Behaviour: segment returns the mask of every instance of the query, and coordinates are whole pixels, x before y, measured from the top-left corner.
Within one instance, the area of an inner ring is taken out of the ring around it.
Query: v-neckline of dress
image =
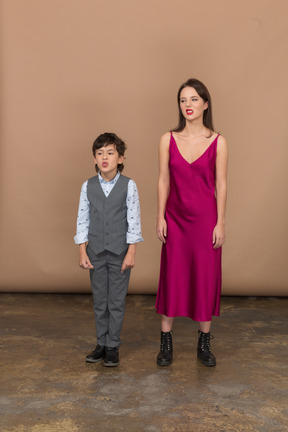
[[[208,150],[214,143],[216,141],[220,134],[217,134],[217,136],[215,138],[202,154],[197,158],[193,161],[191,163],[187,161],[181,153],[179,149],[176,141],[174,137],[172,132],[171,131],[171,135],[173,139],[178,152],[182,159],[189,165],[191,165],[198,161],[199,159],[203,157]]]

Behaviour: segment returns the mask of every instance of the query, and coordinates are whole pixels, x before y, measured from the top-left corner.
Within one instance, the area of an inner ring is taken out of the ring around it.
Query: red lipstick
[[[193,114],[193,110],[189,109],[186,109],[187,116],[188,115],[189,115]]]

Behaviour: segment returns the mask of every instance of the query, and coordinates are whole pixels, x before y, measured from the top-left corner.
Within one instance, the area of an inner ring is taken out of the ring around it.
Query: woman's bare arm
[[[165,212],[166,204],[169,192],[170,183],[169,164],[169,151],[170,133],[165,133],[161,138],[159,146],[159,168],[158,191],[158,203],[157,226],[157,235],[159,239],[164,243],[166,242],[167,228],[165,217]]]
[[[216,188],[217,210],[217,223],[213,231],[213,246],[215,249],[222,246],[225,241],[225,214],[226,210],[227,190],[227,177],[228,155],[228,148],[227,143],[225,138],[219,135],[217,146],[216,169]]]

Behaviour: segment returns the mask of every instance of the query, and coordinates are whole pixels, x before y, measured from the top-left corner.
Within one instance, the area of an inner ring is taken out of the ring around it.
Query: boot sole
[[[202,364],[207,367],[215,367],[216,366],[216,362],[213,364],[205,362],[204,362],[200,359],[198,357],[198,361],[202,363],[200,364]]]
[[[104,361],[104,366],[109,367],[117,367],[118,366],[120,362],[114,363],[105,363]]]
[[[84,359],[87,361],[85,362],[92,363],[97,363],[105,359],[103,358],[105,357],[101,357],[101,358],[95,360],[93,359],[86,359],[88,358]]]
[[[158,362],[157,360],[157,365],[160,366],[168,366],[172,364],[172,362],[162,363],[164,362]]]
[[[209,364],[201,362],[204,366],[209,367],[214,367],[217,365],[215,364]]]

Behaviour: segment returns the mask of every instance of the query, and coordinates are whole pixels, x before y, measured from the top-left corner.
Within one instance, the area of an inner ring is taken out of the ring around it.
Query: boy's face
[[[97,149],[93,158],[94,162],[98,167],[102,177],[106,180],[110,180],[114,178],[117,172],[117,165],[123,163],[124,159],[124,156],[120,156],[116,149],[114,144],[109,144],[104,146],[99,149]]]

